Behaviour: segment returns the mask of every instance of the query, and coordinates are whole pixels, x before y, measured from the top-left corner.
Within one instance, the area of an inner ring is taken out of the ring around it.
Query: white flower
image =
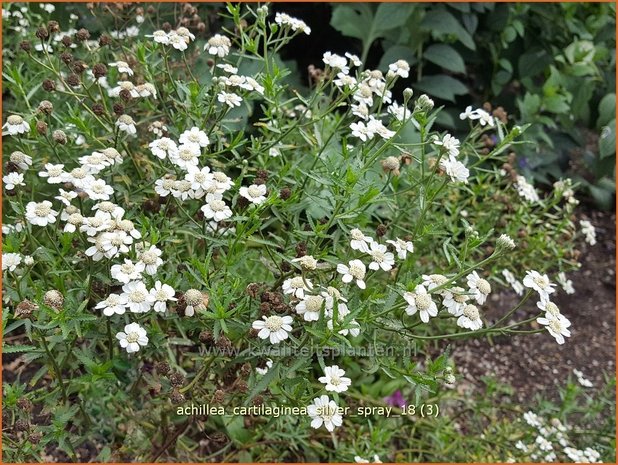
[[[393,253],[387,251],[386,245],[380,244],[376,242],[371,242],[369,254],[371,255],[373,261],[367,267],[372,270],[377,270],[381,268],[382,270],[387,271],[392,270],[394,263],[394,257]]]
[[[176,180],[172,178],[166,177],[165,178],[159,179],[155,181],[155,192],[162,197],[166,197],[173,191]]]
[[[29,124],[19,115],[10,115],[7,119],[5,124],[2,128],[7,130],[8,134],[11,135],[23,134],[29,132],[30,128]]]
[[[273,361],[271,359],[267,359],[266,362],[266,367],[264,368],[256,367],[256,372],[261,375],[265,375],[273,365]]]
[[[123,315],[126,312],[127,300],[126,296],[112,293],[104,300],[98,303],[95,307],[95,309],[103,309],[103,314],[106,316],[111,316],[115,314]]]
[[[288,332],[292,331],[291,323],[293,322],[293,318],[290,316],[284,316],[282,317],[275,315],[269,317],[263,316],[263,320],[258,320],[253,322],[252,327],[254,329],[259,329],[258,338],[265,339],[269,338],[272,344],[277,344],[288,338]]]
[[[66,223],[63,232],[74,233],[79,227],[80,229],[84,222],[84,217],[78,212],[69,214],[68,217],[64,218],[65,213],[66,215],[66,209],[62,215],[61,219],[66,220],[67,224]]]
[[[399,259],[405,260],[408,252],[413,253],[414,251],[414,247],[412,242],[403,240],[398,238],[394,240],[387,240],[386,242],[390,244],[394,247],[396,252]]]
[[[443,295],[447,292],[446,289],[433,290],[445,284],[449,280],[446,276],[439,274],[432,274],[430,275],[422,275],[423,280],[421,284],[426,287],[429,292],[434,292],[440,295]]]
[[[166,45],[170,42],[168,33],[162,30],[155,30],[152,35],[147,35],[144,37],[152,37],[154,41],[154,42],[159,43]]]
[[[88,195],[91,200],[109,200],[114,191],[112,187],[106,184],[106,182],[102,179],[97,179],[92,182],[87,184],[85,182],[82,188]]]
[[[145,273],[151,275],[155,275],[159,266],[164,263],[160,257],[162,253],[158,248],[154,246],[150,246],[149,248],[141,252],[139,256],[139,261],[145,265]]]
[[[462,313],[467,301],[469,300],[470,296],[466,294],[464,289],[460,287],[453,287],[453,288],[446,290],[443,295],[443,305],[447,308],[448,312],[455,316],[460,316]]]
[[[222,199],[222,194],[217,194],[210,193],[206,195],[206,204],[201,207],[201,211],[203,212],[206,219],[212,219],[216,222],[222,221],[232,216],[232,212],[230,208],[225,203]]]
[[[516,179],[517,185],[516,183],[516,188],[520,196],[525,199],[532,203],[541,201],[538,194],[532,184],[529,183],[524,176],[519,175]]]
[[[41,202],[29,202],[26,206],[26,213],[25,215],[28,222],[34,225],[45,226],[50,223],[55,223],[58,213],[52,209],[52,203],[46,200]]]
[[[282,285],[282,289],[285,294],[291,294],[295,297],[300,299],[304,298],[304,291],[311,291],[313,288],[311,281],[309,279],[305,279],[301,276],[295,276],[297,277],[290,278],[284,281]]]
[[[596,231],[594,227],[589,220],[580,220],[580,225],[582,229],[581,230],[585,237],[585,241],[590,245],[596,245]]]
[[[309,255],[304,255],[304,256],[290,260],[295,263],[299,263],[302,269],[312,271],[316,269],[318,265],[317,261],[313,256]]]
[[[18,253],[2,253],[2,271],[8,270],[12,272],[21,264],[22,260],[22,256]]]
[[[430,318],[437,316],[438,311],[437,306],[426,289],[422,284],[418,284],[413,292],[404,292],[404,298],[408,304],[405,311],[408,315],[414,315],[418,311],[421,319],[424,323],[428,323]]]
[[[193,127],[189,130],[187,130],[182,133],[178,141],[182,144],[194,144],[200,147],[207,147],[210,142],[207,134],[203,131],[196,127]]]
[[[150,294],[145,285],[142,281],[132,281],[122,286],[123,293],[122,295],[127,301],[126,307],[132,312],[137,313],[143,313],[149,311],[153,304],[153,299]]]
[[[395,117],[399,121],[404,121],[405,118],[410,116],[410,112],[406,106],[401,106],[396,102],[391,103],[387,108],[388,113]]]
[[[362,66],[362,62],[358,56],[350,53],[346,51],[344,55],[348,58],[350,62],[350,66],[354,66],[358,67]]]
[[[480,329],[483,325],[478,308],[474,305],[468,304],[464,306],[461,314],[457,320],[457,324],[458,326],[472,330],[476,330]]]
[[[445,151],[449,154],[449,157],[456,157],[459,155],[459,151],[460,141],[456,138],[449,134],[446,134],[441,141],[437,135],[434,135],[432,140],[433,144],[439,146],[443,147]]]
[[[533,428],[538,428],[542,426],[540,419],[537,414],[531,411],[527,411],[529,412],[524,413],[523,418],[526,423],[530,426],[535,427]],[[525,450],[525,448],[519,447],[517,448],[524,450]]]
[[[217,100],[221,103],[225,103],[231,108],[241,106],[242,98],[238,95],[234,93],[229,93],[222,91],[217,95]]]
[[[373,131],[361,121],[355,123],[351,123],[349,127],[350,127],[352,136],[357,137],[362,141],[365,142],[372,139],[376,135]]]
[[[176,165],[185,170],[187,170],[193,166],[198,166],[199,162],[200,151],[200,147],[194,144],[183,144],[178,147],[178,151],[174,153],[170,153],[169,158],[172,163]]]
[[[193,40],[195,40],[195,35],[189,31],[190,30],[185,27],[178,27],[175,32],[177,34],[184,39],[187,44],[188,44]]]
[[[149,145],[152,154],[156,156],[161,159],[165,159],[168,155],[170,158],[177,156],[178,148],[176,144],[172,139],[165,137],[159,139],[152,141]]]
[[[94,217],[90,217],[84,218],[84,222],[80,227],[80,232],[85,232],[89,236],[95,236],[100,232],[108,230],[111,226],[111,215],[108,213],[100,211],[97,211]]]
[[[215,34],[214,36],[210,38],[204,48],[210,55],[217,56],[222,58],[228,55],[230,50],[231,45],[231,41],[226,37],[219,34]]]
[[[238,68],[235,67],[227,63],[219,63],[221,64],[217,64],[216,66],[221,69],[225,72],[231,74],[235,74],[238,72]]]
[[[148,339],[146,331],[137,323],[132,323],[125,326],[124,332],[117,332],[116,337],[119,341],[121,347],[126,349],[127,353],[139,352],[141,346],[145,347],[148,343]]]
[[[12,190],[16,188],[14,187],[21,186],[25,186],[24,179],[24,175],[21,173],[11,172],[3,177],[3,183],[6,190]]]
[[[200,291],[196,289],[190,289],[185,292],[184,296],[184,300],[186,304],[185,312],[185,316],[190,317],[194,316],[196,310],[201,311],[199,310],[205,309],[208,302],[204,294]]]
[[[545,326],[548,331],[556,340],[558,344],[564,344],[565,340],[564,337],[570,337],[571,333],[567,328],[571,325],[570,321],[565,317],[562,314],[557,317],[550,317],[549,319],[547,313],[545,317],[539,317],[536,321],[540,324]]]
[[[487,297],[491,291],[491,286],[489,282],[478,275],[475,270],[466,277],[468,286],[470,290],[478,304],[482,305],[486,302]]]
[[[350,241],[350,245],[353,250],[357,250],[365,253],[369,253],[369,245],[374,242],[373,238],[364,235],[360,229],[355,228],[350,231],[350,235],[351,239]]]
[[[123,61],[117,61],[115,62],[109,63],[109,66],[117,68],[119,72],[123,73],[127,73],[129,76],[133,76],[134,72],[133,71],[127,63]]]
[[[320,312],[325,300],[323,296],[319,295],[305,295],[295,308],[298,314],[303,315],[304,321],[319,321]]]
[[[523,285],[536,291],[542,299],[548,300],[551,293],[555,292],[554,288],[555,284],[552,284],[546,274],[541,275],[540,273],[534,270],[526,271],[526,275],[523,280]]]
[[[323,54],[323,62],[330,67],[335,69],[339,69],[342,73],[347,74],[349,73],[348,63],[346,58],[332,53],[329,51]]]
[[[143,277],[141,275],[145,268],[145,264],[141,263],[134,264],[130,259],[124,259],[124,264],[119,264],[113,265],[110,270],[111,276],[114,279],[120,282],[125,284],[135,280],[139,280]]]
[[[178,301],[175,297],[175,290],[170,286],[166,284],[162,284],[161,281],[157,280],[154,286],[150,291],[150,295],[151,299],[154,303],[154,312],[165,312],[167,308],[167,301]]]
[[[510,284],[513,289],[518,295],[522,295],[524,291],[524,287],[522,283],[516,279],[514,275],[513,275],[509,270],[505,269],[501,271],[507,283]]]
[[[314,398],[313,403],[307,407],[307,413],[312,418],[311,427],[315,429],[319,428],[323,425],[330,433],[337,427],[342,425],[343,419],[337,404],[326,395],[319,396],[321,397]]]
[[[449,159],[443,159],[439,162],[441,167],[451,179],[451,181],[456,182],[468,183],[469,171],[464,164],[449,155]]]
[[[212,174],[214,186],[213,188],[215,193],[223,193],[231,188],[234,184],[230,177],[228,177],[225,173],[218,171],[214,171]]]
[[[586,378],[582,372],[576,369],[573,369],[573,372],[577,378],[580,385],[590,388],[594,386],[593,385],[591,381]]]
[[[107,214],[111,217],[117,220],[121,219],[126,211],[123,208],[109,201],[103,201],[94,205],[92,208],[94,211],[98,211],[102,213]]]
[[[559,272],[556,278],[556,280],[561,287],[562,287],[566,294],[573,294],[575,293],[575,289],[573,288],[573,284],[571,280],[567,279],[566,274],[563,272]]]
[[[370,463],[370,461],[359,456],[355,456],[354,459],[356,463]],[[383,463],[377,454],[374,454],[374,462],[372,463]]]
[[[556,304],[548,300],[543,299],[537,302],[537,307],[545,313],[545,317],[549,319],[552,318],[559,318],[561,315],[560,311]]]
[[[115,124],[119,129],[121,131],[125,132],[130,135],[135,135],[137,131],[136,130],[135,122],[129,115],[123,114],[118,119]]]
[[[120,254],[125,254],[129,252],[128,244],[129,245],[133,244],[133,240],[125,231],[113,231],[111,232],[103,232],[100,236],[101,245],[107,258],[113,258]]]
[[[44,171],[41,171],[37,174],[41,177],[48,178],[47,182],[50,184],[56,184],[64,182],[63,178],[65,174],[63,164],[54,164],[48,163],[44,165]]]
[[[366,287],[364,280],[366,272],[366,268],[362,261],[356,259],[349,261],[349,266],[342,264],[337,264],[337,272],[343,275],[342,280],[346,284],[351,282],[352,280],[356,280],[357,286],[361,289],[365,289]]]
[[[398,61],[389,65],[389,70],[395,74],[403,78],[408,78],[409,76],[410,66],[408,62],[404,60],[398,60]]]
[[[386,139],[390,139],[395,135],[395,131],[390,130],[385,127],[381,121],[376,119],[370,114],[369,119],[367,126],[367,130],[371,133],[375,133],[379,134],[382,138]]]
[[[351,379],[346,377],[345,376],[345,371],[339,368],[338,365],[336,365],[325,367],[324,372],[325,376],[319,378],[318,381],[326,385],[325,388],[328,391],[333,391],[338,393],[346,391],[351,384]]]
[[[32,164],[32,158],[24,153],[20,151],[15,151],[10,154],[10,162],[16,165],[23,170],[27,170]]]
[[[172,47],[177,50],[182,51],[187,50],[188,46],[187,40],[175,31],[170,31],[167,35],[168,44],[173,46]]]
[[[258,205],[262,203],[266,200],[267,189],[265,184],[255,185],[257,184],[253,184],[247,187],[245,186],[240,187],[239,192],[240,195],[254,204]]]
[[[346,74],[342,72],[338,72],[340,73],[337,73],[337,78],[332,82],[338,87],[345,87],[352,88],[356,86],[357,84],[357,80],[353,77]]]
[[[481,126],[490,125],[488,126],[493,127],[495,126],[495,122],[493,116],[492,116],[487,112],[486,111],[481,109],[477,109],[476,112]]]
[[[196,198],[201,198],[206,190],[209,193],[214,186],[214,177],[209,167],[201,167],[190,165],[184,179],[191,183],[191,187],[196,193]]]
[[[277,12],[275,16],[275,22],[280,25],[288,26],[294,31],[299,31],[303,32],[307,35],[310,35],[311,29],[301,20],[292,17],[287,14],[283,13]]]
[[[464,111],[464,112],[460,113],[459,118],[462,120],[468,119],[473,120],[479,119],[480,117],[476,110],[472,110],[472,106],[467,106]]]

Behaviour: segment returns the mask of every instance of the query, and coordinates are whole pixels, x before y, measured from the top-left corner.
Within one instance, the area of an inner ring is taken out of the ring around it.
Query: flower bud
[[[67,142],[67,137],[65,133],[61,130],[56,130],[52,133],[52,137],[55,142],[61,145],[65,145]]]
[[[422,94],[417,100],[415,105],[417,109],[424,112],[428,112],[432,110],[434,108],[434,104],[433,100],[429,98],[426,94]]]
[[[44,304],[57,310],[61,310],[63,306],[64,302],[64,296],[57,290],[50,290],[45,293],[43,300]]]
[[[39,104],[38,108],[38,112],[48,115],[52,114],[53,110],[53,105],[50,101],[46,100],[44,100]]]
[[[498,250],[510,250],[515,249],[516,245],[512,238],[506,234],[502,234],[498,239],[496,245]]]

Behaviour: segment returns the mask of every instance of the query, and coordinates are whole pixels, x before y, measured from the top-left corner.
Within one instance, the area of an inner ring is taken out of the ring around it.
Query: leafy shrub
[[[516,4],[466,3],[460,4],[380,4],[377,8],[368,4],[339,4],[334,7],[331,24],[343,34],[361,40],[363,56],[367,56],[373,43],[380,40],[384,52],[378,68],[384,71],[395,58],[405,58],[415,69],[415,88],[441,100],[477,105],[487,102],[504,107],[518,124],[532,124],[527,136],[531,143],[517,150],[519,165],[525,173],[546,184],[566,176],[572,177],[587,189],[601,207],[610,208],[613,202],[615,153],[615,4]],[[462,128],[457,124],[456,111],[442,113],[438,123],[449,129]]]
[[[574,223],[574,185],[567,179],[543,196],[518,171],[511,150],[519,145],[528,125],[513,126],[481,109],[463,111],[469,130],[462,140],[435,129],[441,111],[427,95],[413,96],[412,89],[394,90],[409,77],[410,65],[402,59],[389,63],[389,73],[362,69],[359,57],[324,53],[323,63],[312,71],[311,91],[302,95],[290,82],[290,72],[277,53],[297,35],[311,33],[309,26],[284,14],[268,15],[268,8],[229,4],[220,16],[221,28],[206,32],[187,8],[175,26],[159,23],[155,10],[93,5],[94,17],[111,15],[120,28],[96,36],[70,19],[70,33],[49,17],[49,7],[8,5],[7,23],[16,36],[4,80],[9,93],[3,135],[5,139],[3,286],[4,354],[29,368],[5,383],[5,460],[44,460],[51,449],[58,459],[147,460],[346,460],[378,454],[392,455],[403,439],[417,436],[416,416],[437,416],[443,388],[457,381],[446,350],[430,356],[434,343],[469,337],[547,332],[564,344],[570,322],[549,299],[556,289],[549,276],[578,267],[574,241],[583,234],[593,244],[594,227]],[[507,283],[522,294],[518,304],[485,318],[488,294]],[[413,459],[419,451],[401,447],[397,459]],[[386,427],[388,411],[401,415]],[[403,409],[400,396],[415,400]]]

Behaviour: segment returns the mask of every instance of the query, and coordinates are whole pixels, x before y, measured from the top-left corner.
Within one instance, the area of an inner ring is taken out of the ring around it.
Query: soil
[[[537,395],[554,400],[558,399],[558,387],[566,385],[566,380],[576,368],[599,389],[604,383],[604,374],[613,374],[616,370],[616,215],[605,212],[593,212],[588,216],[597,231],[597,245],[580,244],[582,269],[568,274],[577,293],[568,295],[559,289],[553,300],[572,323],[571,334],[564,345],[560,345],[545,331],[539,334],[497,337],[490,340],[485,339],[471,340],[456,344],[453,356],[463,385],[477,391],[482,391],[484,384],[480,377],[490,376],[514,388],[514,400],[528,403]],[[517,296],[513,293],[494,295],[495,308],[503,308],[517,302]],[[528,307],[515,316],[514,321],[520,320],[532,310]]]

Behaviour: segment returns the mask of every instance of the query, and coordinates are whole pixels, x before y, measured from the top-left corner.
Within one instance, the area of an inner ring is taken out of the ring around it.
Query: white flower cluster
[[[523,415],[523,421],[535,430],[535,437],[534,442],[527,444],[520,440],[516,442],[515,447],[530,457],[533,461],[552,462],[557,461],[557,452],[560,450],[575,463],[600,463],[600,454],[595,450],[589,447],[583,450],[572,447],[568,434],[571,428],[565,426],[558,418],[553,418],[547,421],[530,410]]]
[[[183,51],[187,49],[189,44],[195,39],[195,35],[190,32],[186,27],[180,27],[175,30],[168,32],[161,30],[154,31],[152,35],[145,36],[153,38],[154,42],[164,45],[171,45],[175,50]]]
[[[518,175],[516,179],[516,188],[519,195],[523,198],[531,203],[535,203],[540,201],[539,196],[533,185],[528,182],[524,176]]]
[[[581,232],[584,234],[585,240],[589,245],[596,245],[596,230],[590,221],[586,220],[580,220]]]
[[[448,156],[445,158],[440,157],[440,166],[446,173],[450,177],[453,182],[459,182],[468,183],[469,171],[464,164],[457,159],[460,152],[460,141],[456,138],[449,134],[446,134],[441,140],[436,134],[433,139],[433,144],[441,148],[441,150]]]
[[[231,217],[233,213],[223,197],[226,192],[231,189],[234,183],[226,174],[220,171],[213,171],[207,166],[200,166],[200,158],[203,149],[207,148],[210,143],[208,136],[205,132],[196,127],[192,127],[181,134],[178,143],[170,138],[165,137],[154,140],[149,145],[151,153],[159,159],[167,160],[186,173],[182,179],[177,179],[171,174],[155,181],[155,192],[163,198],[170,194],[179,201],[184,201],[188,199],[204,199],[204,205],[200,208],[211,228],[216,229],[218,223]],[[253,185],[240,187],[239,194],[253,204],[258,205],[266,201],[267,197],[267,189],[265,184],[251,184]]]
[[[275,22],[278,26],[289,27],[293,32],[299,31],[304,33],[307,35],[311,35],[311,28],[307,26],[305,22],[299,19],[292,17],[286,13],[277,12],[275,16]]]
[[[33,257],[28,255],[24,256],[20,253],[6,252],[2,252],[2,271],[9,270],[7,271],[15,272],[22,262],[27,266],[31,266],[35,263]]]
[[[478,120],[482,127],[487,125],[491,127],[495,127],[495,118],[486,111],[482,109],[477,109],[473,110],[471,106],[468,106],[459,116],[461,120]]]
[[[570,337],[571,333],[568,329],[571,325],[570,321],[562,314],[556,304],[550,301],[549,295],[555,292],[555,284],[551,283],[547,275],[534,270],[528,270],[523,280],[523,285],[537,292],[540,298],[537,303],[537,307],[544,312],[544,316],[537,318],[537,322],[545,327],[548,331],[556,340],[560,344],[564,344],[565,340],[564,337]]]

